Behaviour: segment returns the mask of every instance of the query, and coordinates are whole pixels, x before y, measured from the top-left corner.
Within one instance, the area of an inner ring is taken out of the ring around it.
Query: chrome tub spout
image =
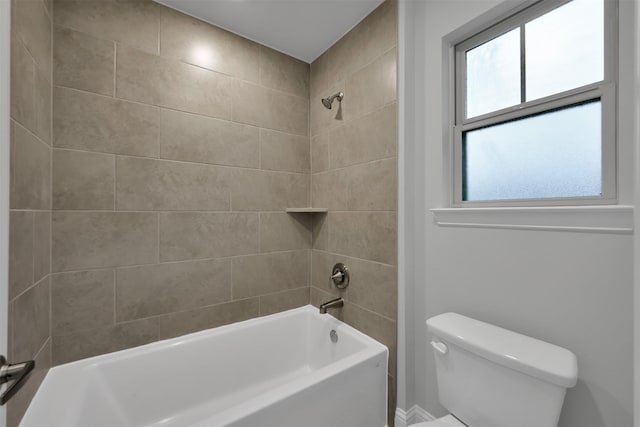
[[[319,306],[319,310],[321,314],[325,314],[327,313],[327,309],[334,308],[340,308],[344,306],[344,302],[342,298],[340,297],[335,299],[334,299],[324,303]]]

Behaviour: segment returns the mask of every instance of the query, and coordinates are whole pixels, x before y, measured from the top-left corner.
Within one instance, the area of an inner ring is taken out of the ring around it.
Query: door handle
[[[0,385],[12,381],[4,392],[0,396],[0,405],[3,405],[16,394],[19,389],[23,386],[32,370],[35,368],[35,361],[31,360],[15,364],[8,364],[4,356],[0,356]]]

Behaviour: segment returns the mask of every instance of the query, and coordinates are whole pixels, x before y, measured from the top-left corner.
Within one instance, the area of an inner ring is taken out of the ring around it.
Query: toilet
[[[557,427],[566,389],[575,386],[577,379],[577,363],[575,355],[567,349],[455,313],[446,313],[427,319],[427,330],[433,338],[430,343],[435,355],[439,401],[451,413],[437,420],[410,425],[413,427]]]

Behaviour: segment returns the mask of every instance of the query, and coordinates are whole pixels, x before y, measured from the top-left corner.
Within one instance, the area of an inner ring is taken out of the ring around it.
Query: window
[[[454,207],[605,204],[616,203],[616,151],[615,86],[617,45],[616,40],[617,4],[610,0],[583,0],[557,1],[543,0],[455,45],[455,115],[453,129],[452,203]]]

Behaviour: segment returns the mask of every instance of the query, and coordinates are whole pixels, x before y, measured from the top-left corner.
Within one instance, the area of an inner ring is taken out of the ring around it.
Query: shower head
[[[332,109],[332,104],[335,99],[337,99],[339,103],[340,102],[341,102],[344,96],[344,92],[339,92],[335,94],[321,100],[323,105],[328,109]]]

